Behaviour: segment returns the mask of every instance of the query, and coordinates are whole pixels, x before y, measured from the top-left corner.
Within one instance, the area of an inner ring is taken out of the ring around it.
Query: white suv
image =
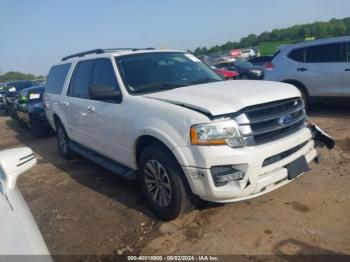
[[[58,145],[63,158],[73,157],[77,152],[126,178],[138,179],[142,190],[150,206],[159,217],[169,220],[178,216],[181,212],[189,209],[197,198],[218,203],[233,202],[259,196],[284,185],[308,170],[308,163],[317,157],[310,129],[306,127],[306,117],[300,93],[294,86],[282,83],[262,81],[225,81],[210,68],[190,53],[179,51],[143,49],[97,49],[63,58],[61,63],[52,67],[48,77],[44,101],[49,122],[57,134]]]
[[[309,102],[316,101],[330,101],[334,100],[347,102],[350,101],[350,36],[345,37],[339,37],[299,43],[297,44],[283,46],[274,56],[272,62],[265,64],[266,69],[265,76],[266,80],[286,82],[295,85],[302,93],[305,100]]]

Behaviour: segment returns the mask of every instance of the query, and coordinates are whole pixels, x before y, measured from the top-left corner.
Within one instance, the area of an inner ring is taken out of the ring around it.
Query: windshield
[[[117,57],[116,61],[119,67],[126,87],[130,93],[146,93],[162,91],[180,87],[223,80],[224,79],[193,55],[188,53],[168,52],[163,52],[155,53],[147,53]]]
[[[235,60],[235,65],[237,65],[239,67],[248,69],[249,68],[253,66],[253,64],[249,62],[241,60],[237,60],[236,62]]]
[[[27,82],[11,82],[7,83],[7,89],[10,91],[20,91],[26,88],[34,86],[32,85],[34,84],[30,81],[25,81]],[[16,88],[14,89],[11,88]]]

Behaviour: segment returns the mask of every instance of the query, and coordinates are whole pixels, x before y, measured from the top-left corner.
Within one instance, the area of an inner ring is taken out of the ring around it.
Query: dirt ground
[[[333,151],[322,150],[323,158],[320,165],[312,164],[312,170],[292,183],[266,195],[248,201],[222,206],[207,207],[194,211],[171,222],[165,223],[157,221],[146,205],[135,182],[126,181],[83,158],[69,162],[59,157],[55,137],[35,138],[27,128],[21,127],[12,119],[3,115],[0,116],[0,150],[23,145],[31,147],[37,155],[38,163],[34,168],[19,178],[18,185],[36,220],[51,253],[55,255],[72,254],[84,255],[121,254],[199,254],[219,255],[232,254],[257,255],[282,254],[350,254],[350,106],[317,105],[310,108],[309,117],[336,139],[337,146]]]

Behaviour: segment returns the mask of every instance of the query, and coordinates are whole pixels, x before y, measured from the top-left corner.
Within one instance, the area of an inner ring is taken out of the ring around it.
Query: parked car
[[[255,81],[225,81],[208,66],[190,53],[178,51],[145,49],[97,49],[68,56],[50,70],[45,91],[44,102],[49,123],[56,132],[59,151],[64,158],[72,158],[78,153],[127,179],[137,179],[147,202],[156,214],[162,219],[169,220],[192,208],[198,198],[220,203],[239,201],[259,196],[285,185],[309,170],[308,163],[317,158],[312,132],[307,125],[303,102],[299,91],[291,85],[277,82]]]
[[[17,118],[20,122],[28,126],[33,132],[37,136],[42,136],[50,134],[51,128],[46,117],[46,113],[43,104],[43,96],[45,88],[44,86],[35,86],[37,87],[32,87],[24,89],[19,93],[18,99],[14,102],[16,110]]]
[[[15,112],[14,102],[17,98],[18,95],[20,91],[26,88],[34,86],[34,82],[32,81],[26,80],[22,80],[20,81],[14,81],[8,82],[6,83],[6,87],[4,89],[5,91],[3,95],[4,95],[4,107],[5,111],[11,115],[13,117],[17,116],[16,115],[16,110]]]
[[[212,67],[213,70],[217,73],[223,76],[226,80],[230,80],[237,79],[239,77],[239,73],[235,71],[232,71],[223,69],[215,68],[217,67]]]
[[[272,58],[272,56],[259,56],[252,58],[248,60],[248,62],[255,66],[263,66],[267,63],[271,62]]]
[[[0,256],[2,261],[9,260],[18,261],[48,261],[52,261],[49,252],[36,223],[26,203],[16,185],[17,178],[36,164],[36,159],[33,152],[30,148],[22,147],[24,148],[17,148],[0,151],[0,239]]]
[[[214,66],[220,69],[230,70],[232,71],[236,71],[239,73],[240,79],[263,80],[264,76],[264,69],[261,67],[254,66],[250,63],[242,60],[237,60],[233,62],[228,62],[220,63]]]
[[[276,53],[265,74],[265,79],[289,83],[297,87],[303,95],[304,101],[308,102],[321,101],[350,101],[350,36],[338,37],[300,43],[285,46]]]
[[[3,110],[4,108],[4,91],[5,93],[4,89],[6,85],[4,84],[6,83],[0,83],[0,110]]]

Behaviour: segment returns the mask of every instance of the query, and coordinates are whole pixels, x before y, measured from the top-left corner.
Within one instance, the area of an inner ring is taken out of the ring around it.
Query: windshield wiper
[[[188,84],[194,85],[197,84],[209,83],[212,82],[222,81],[224,80],[220,80],[211,78],[202,78],[204,79],[199,79],[189,82]]]
[[[157,83],[153,83],[142,87],[137,89],[135,93],[142,93],[142,91],[149,92],[151,92],[164,91],[181,87],[185,86],[184,84],[180,84],[167,82],[159,82]]]

